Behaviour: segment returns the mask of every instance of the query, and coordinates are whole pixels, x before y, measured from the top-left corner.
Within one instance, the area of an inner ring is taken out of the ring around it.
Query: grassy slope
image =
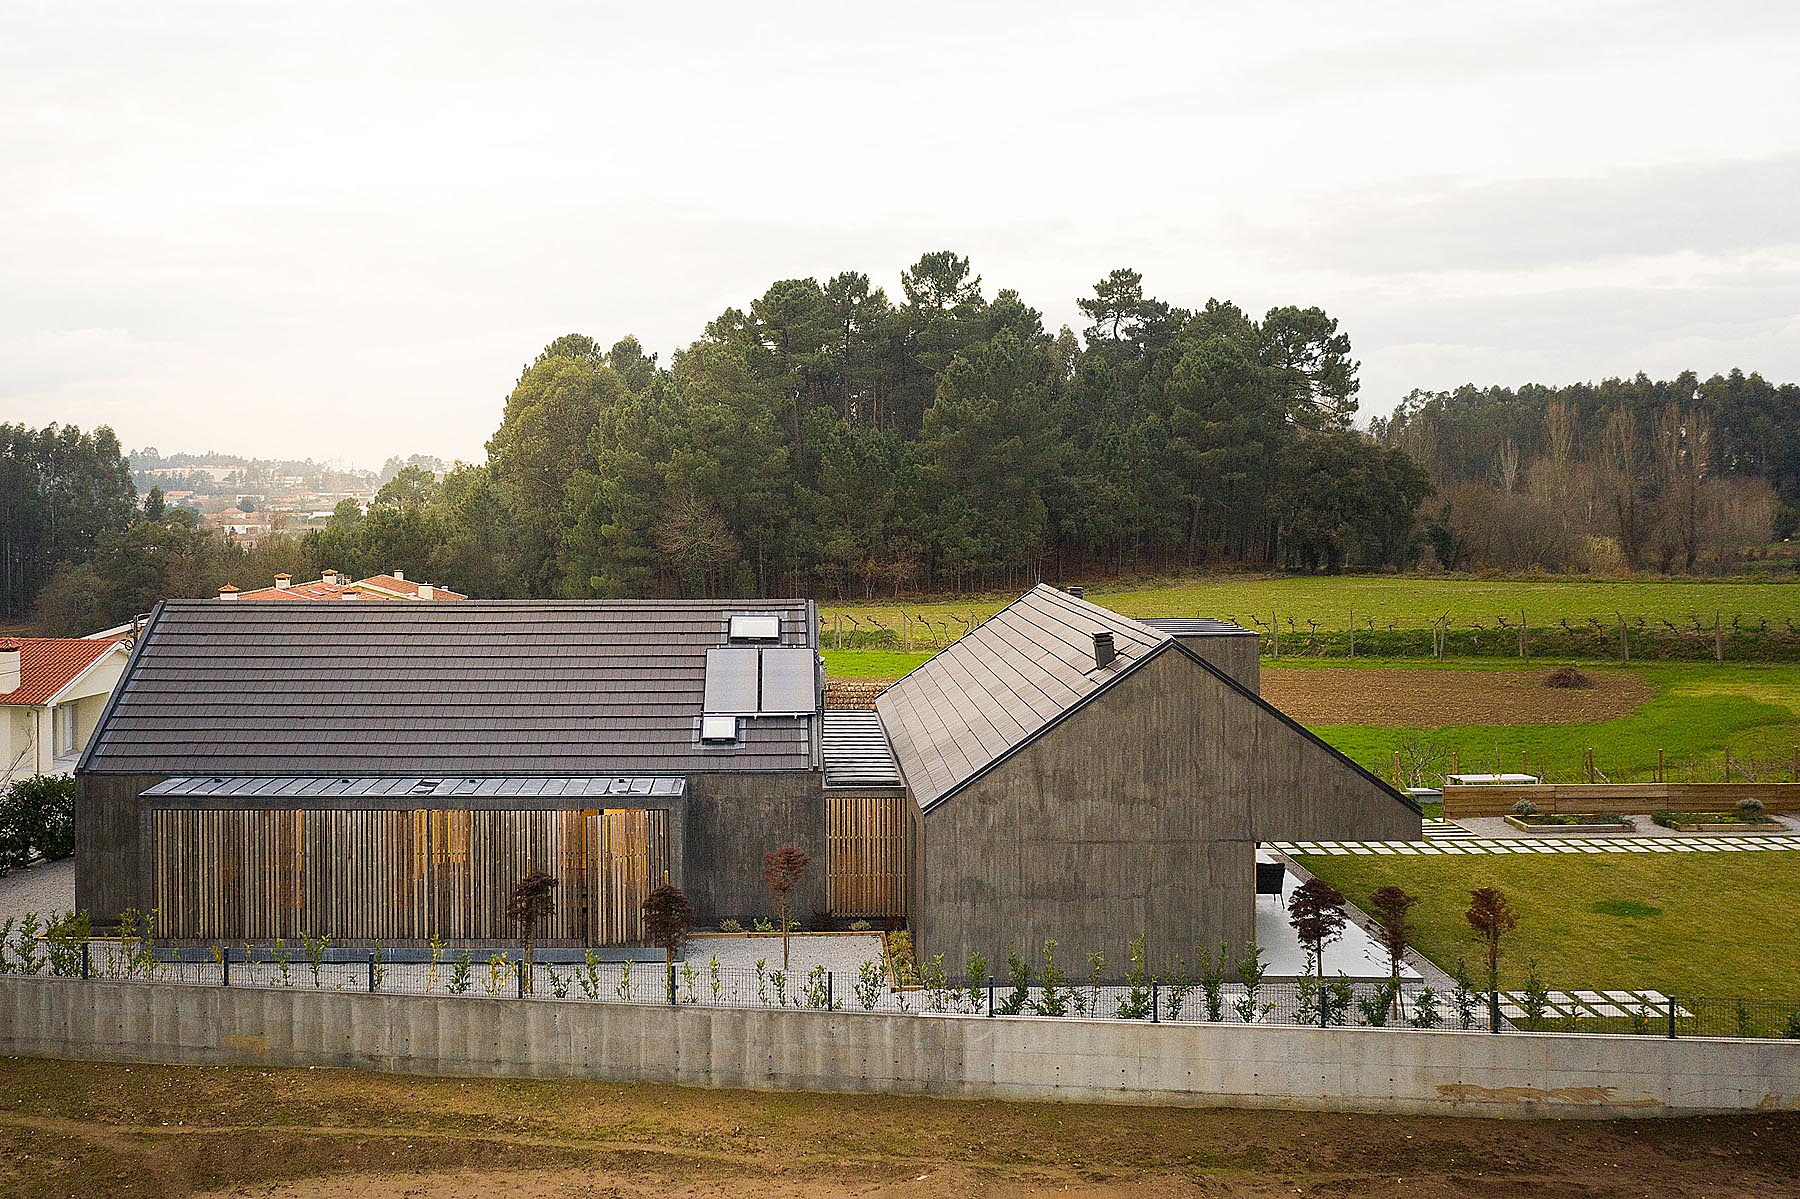
[[[1368,769],[1388,773],[1394,749],[1414,737],[1430,737],[1447,752],[1454,746],[1464,769],[1519,768],[1523,753],[1531,770],[1561,781],[1580,781],[1584,749],[1593,747],[1598,767],[1614,781],[1650,778],[1659,748],[1666,752],[1670,780],[1721,781],[1724,751],[1729,746],[1735,761],[1753,763],[1760,777],[1786,777],[1794,744],[1800,744],[1800,666],[1735,664],[1657,664],[1635,667],[1653,684],[1657,693],[1629,718],[1599,723],[1462,726],[1429,732],[1372,726],[1321,726],[1314,731]]]
[[[1267,620],[1271,610],[1303,622],[1309,618],[1328,628],[1346,627],[1351,613],[1415,629],[1448,612],[1454,621],[1491,620],[1498,614],[1544,622],[1622,614],[1676,620],[1695,614],[1755,614],[1775,620],[1800,617],[1800,583],[1553,580],[1489,580],[1387,576],[1318,577],[1229,575],[1205,579],[1089,586],[1088,598],[1130,616],[1205,615]],[[897,626],[900,612],[933,618],[989,616],[1017,595],[1013,594],[919,601],[821,606],[828,638],[833,613],[845,612]]]
[[[1499,886],[1519,915],[1519,925],[1503,945],[1502,982],[1516,987],[1535,958],[1542,978],[1553,988],[1651,988],[1695,996],[1800,998],[1800,941],[1781,929],[1800,904],[1800,857],[1788,851],[1739,853],[1564,855],[1417,858],[1306,856],[1301,863],[1366,910],[1371,891],[1390,882],[1420,897],[1414,912],[1417,948],[1446,969],[1463,956],[1474,971],[1482,957],[1464,918],[1471,888]],[[1596,912],[1594,905],[1623,900],[1658,909],[1654,915],[1623,917]]]

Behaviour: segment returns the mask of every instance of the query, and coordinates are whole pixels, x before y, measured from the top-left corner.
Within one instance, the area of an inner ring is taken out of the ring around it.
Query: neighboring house
[[[117,639],[0,638],[0,786],[34,775],[67,774],[73,769],[98,721],[112,688],[124,669],[129,645]]]
[[[1251,935],[1256,839],[1417,837],[1419,810],[1257,698],[1255,637],[1223,624],[1164,631],[1040,586],[881,696],[876,711],[825,711],[816,608],[809,601],[465,602],[453,604],[237,604],[179,600],[158,607],[77,774],[77,903],[102,923],[125,908],[155,909],[163,937],[229,941],[323,933],[340,942],[510,939],[503,911],[513,881],[535,868],[561,880],[550,942],[603,945],[639,942],[641,900],[664,876],[687,892],[702,926],[771,910],[760,875],[764,852],[793,844],[816,859],[791,901],[798,918],[911,920],[926,954],[1003,953],[1054,936],[1072,953],[1117,953],[1140,931],[1161,957]]]
[[[289,574],[275,575],[273,586],[243,592],[231,584],[221,588],[217,598],[221,600],[356,600],[360,599],[445,601],[466,600],[467,596],[444,587],[407,580],[402,570],[353,581],[334,570],[325,570],[319,580],[295,584]]]

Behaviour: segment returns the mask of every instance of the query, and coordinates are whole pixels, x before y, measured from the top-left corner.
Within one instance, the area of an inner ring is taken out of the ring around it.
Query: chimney
[[[395,570],[391,572],[393,578],[401,582],[405,582],[405,572],[402,570]]]
[[[219,589],[217,598],[220,600],[227,600],[234,601],[239,598],[239,589],[229,583]]]
[[[1084,587],[1077,585],[1071,585],[1066,590],[1068,594],[1075,598],[1080,599],[1084,599]]]
[[[1093,646],[1096,670],[1110,665],[1117,658],[1114,635],[1110,630],[1093,632]]]
[[[21,663],[23,643],[17,638],[0,639],[0,696],[18,690],[22,683],[22,670]]]
[[[328,585],[336,585],[338,582],[338,572],[334,569],[327,568],[321,572],[321,581]]]
[[[420,600],[430,600],[434,599],[435,590],[433,585],[422,583],[417,586],[417,595]]]
[[[289,589],[291,582],[291,575],[284,573],[279,573],[274,576],[274,584],[277,589],[281,590],[285,590]]]

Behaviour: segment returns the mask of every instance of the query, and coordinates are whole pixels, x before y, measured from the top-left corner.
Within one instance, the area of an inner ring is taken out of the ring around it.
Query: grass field
[[[1427,1199],[1464,1194],[1490,1199],[1787,1193],[1800,1171],[1800,1116],[1790,1114],[1651,1121],[1501,1120],[983,1101],[732,1091],[570,1081],[428,1078],[345,1070],[243,1069],[0,1059],[0,1195],[171,1199],[199,1195],[295,1199],[578,1199],[687,1199],[702,1196],[776,1195],[798,1199],[985,1199],[990,1196],[1289,1198],[1299,1194]]]
[[[1366,910],[1371,892],[1388,883],[1421,897],[1413,911],[1418,949],[1447,970],[1462,956],[1474,971],[1483,958],[1464,916],[1472,888],[1500,887],[1519,916],[1519,927],[1503,942],[1502,983],[1517,987],[1535,958],[1541,978],[1554,988],[1655,989],[1691,996],[1800,999],[1800,941],[1792,933],[1792,913],[1800,909],[1800,854],[1767,851],[1738,853],[1413,857],[1305,856],[1298,861]]]
[[[1788,779],[1795,745],[1800,743],[1800,666],[1741,664],[1657,664],[1631,667],[1653,687],[1653,696],[1628,717],[1594,723],[1525,723],[1464,725],[1430,730],[1363,725],[1320,725],[1314,731],[1360,764],[1387,776],[1396,748],[1431,746],[1445,761],[1454,748],[1463,770],[1519,769],[1523,760],[1530,771],[1557,781],[1585,781],[1582,764],[1585,749],[1594,748],[1597,766],[1614,782],[1651,778],[1659,748],[1665,752],[1670,781],[1722,781],[1726,749],[1763,779]]]
[[[1202,579],[1088,584],[1086,595],[1095,602],[1132,617],[1205,615],[1234,618],[1247,625],[1253,616],[1267,622],[1272,612],[1334,629],[1346,628],[1353,611],[1359,623],[1371,616],[1379,626],[1391,620],[1412,629],[1446,614],[1456,621],[1515,619],[1521,612],[1532,622],[1550,623],[1565,617],[1573,621],[1593,616],[1611,620],[1614,613],[1678,621],[1697,614],[1710,622],[1712,615],[1754,614],[1775,620],[1800,619],[1800,577],[1794,583],[1557,579],[1503,580],[1377,576],[1224,575]],[[844,613],[896,626],[901,612],[939,621],[989,616],[1018,595],[1014,594],[820,606],[828,645],[833,614]]]

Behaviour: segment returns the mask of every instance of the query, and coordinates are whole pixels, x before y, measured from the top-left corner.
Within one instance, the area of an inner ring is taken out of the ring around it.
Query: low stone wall
[[[824,692],[824,705],[827,710],[851,710],[874,711],[876,700],[888,686],[886,682],[855,680],[828,680]]]
[[[1650,1116],[1800,1109],[1800,1045],[1783,1042],[1194,1024],[618,1005],[568,1001],[406,996],[0,976],[0,1055],[268,1066],[318,1065],[446,1075],[563,1077],[703,1086],[1201,1106],[1272,1107],[1489,1116]]]

